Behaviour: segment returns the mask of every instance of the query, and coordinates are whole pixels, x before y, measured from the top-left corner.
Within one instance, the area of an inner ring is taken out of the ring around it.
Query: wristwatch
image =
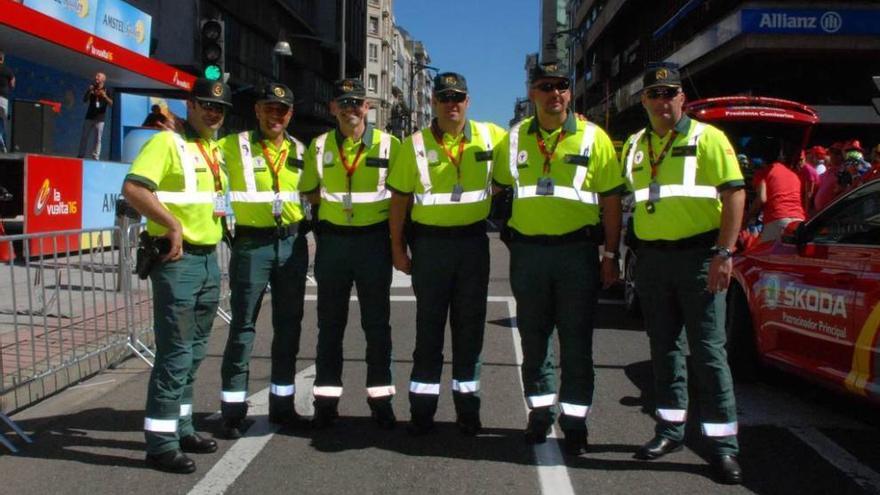
[[[716,245],[711,248],[711,253],[715,256],[720,257],[725,260],[733,257],[733,251],[728,248]]]
[[[607,251],[603,251],[602,257],[608,259],[612,259],[610,260],[616,259],[618,253],[613,251],[609,251],[605,250]]]

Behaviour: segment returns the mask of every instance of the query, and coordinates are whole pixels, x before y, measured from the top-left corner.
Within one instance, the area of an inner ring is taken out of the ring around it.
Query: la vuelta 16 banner
[[[82,191],[83,169],[82,160],[34,155],[28,155],[26,159],[25,172],[25,232],[32,234],[36,233],[80,229],[82,224]],[[40,238],[32,240],[30,244],[30,255],[36,255],[46,253],[71,251],[79,249],[79,235]]]

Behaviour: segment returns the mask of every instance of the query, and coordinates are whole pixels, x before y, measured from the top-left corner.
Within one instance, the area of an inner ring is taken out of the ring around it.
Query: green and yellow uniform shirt
[[[726,189],[743,187],[744,181],[734,150],[724,133],[715,127],[683,116],[668,136],[662,137],[647,128],[629,137],[623,149],[624,174],[634,195],[634,210],[635,234],[641,240],[680,240],[720,228],[722,205],[718,194]],[[661,160],[652,168],[652,160]]]
[[[226,164],[229,175],[229,196],[237,225],[261,228],[276,227],[276,212],[282,225],[297,223],[303,218],[303,214],[298,189],[301,174],[304,164],[305,145],[292,137],[287,135],[280,147],[266,139],[259,130],[228,135],[220,141],[226,160]]]
[[[621,169],[612,142],[606,133],[596,125],[576,119],[570,111],[566,120],[561,128],[548,132],[540,128],[537,118],[528,118],[513,127],[508,134],[495,149],[496,164],[493,179],[498,185],[514,187],[514,201],[509,226],[524,235],[563,235],[600,222],[599,196],[619,195],[626,190]],[[539,136],[545,145],[543,152],[539,143]],[[544,152],[553,156],[546,162]],[[551,191],[545,185],[552,183]]]
[[[222,160],[222,151],[216,141],[201,139],[193,128],[187,124],[184,137],[170,131],[159,132],[145,144],[131,166],[126,179],[143,185],[155,193],[158,199],[182,225],[184,241],[196,245],[215,245],[222,239],[222,229],[220,218],[214,214],[215,197],[219,194],[216,190],[219,184],[220,195],[225,195],[227,179]],[[147,230],[150,235],[161,236],[167,232],[166,228],[148,219]],[[205,156],[218,165],[216,178]],[[200,150],[199,143],[204,151]]]
[[[339,226],[365,226],[387,221],[391,195],[386,188],[386,180],[391,159],[397,154],[400,144],[398,139],[368,125],[361,139],[354,140],[343,136],[339,130],[331,131],[315,138],[310,144],[306,157],[306,164],[299,188],[307,194],[320,190],[321,200],[319,219]]]
[[[426,225],[447,227],[468,225],[487,219],[491,204],[492,150],[504,135],[504,130],[495,124],[466,121],[461,135],[453,137],[439,129],[435,120],[431,126],[415,133],[404,140],[401,151],[392,164],[388,179],[389,188],[403,194],[414,194],[414,204],[411,215],[414,222]]]

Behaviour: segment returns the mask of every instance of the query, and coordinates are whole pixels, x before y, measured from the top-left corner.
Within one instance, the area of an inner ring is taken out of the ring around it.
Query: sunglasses
[[[555,90],[562,92],[569,90],[570,86],[570,80],[565,79],[554,82],[546,82],[538,84],[532,86],[532,88],[540,90],[540,91],[549,93]]]
[[[336,100],[337,105],[341,108],[358,108],[363,104],[364,100],[355,98],[344,98]]]
[[[198,104],[203,110],[208,111],[221,112],[225,112],[226,106],[220,103],[207,101],[197,101]]]
[[[656,87],[654,88],[650,88],[646,90],[646,95],[648,99],[669,99],[673,98],[679,94],[680,90],[679,88],[671,87]]]
[[[455,103],[460,103],[464,102],[467,97],[466,93],[457,92],[453,91],[448,91],[441,93],[435,94],[434,98],[437,102],[444,103],[454,102]]]

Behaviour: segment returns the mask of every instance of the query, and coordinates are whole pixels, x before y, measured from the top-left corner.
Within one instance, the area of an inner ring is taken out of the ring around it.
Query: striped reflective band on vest
[[[178,135],[174,133],[174,139],[184,178],[184,190],[175,192],[163,191],[156,191],[155,195],[160,202],[168,204],[213,204],[215,191],[199,191],[196,170],[197,156],[193,153],[187,150],[185,141]]]
[[[415,194],[415,201],[421,205],[448,205],[474,203],[484,201],[490,197],[490,191],[492,167],[491,160],[487,162],[487,173],[485,185],[481,190],[467,191],[462,193],[459,201],[452,201],[452,193],[433,193],[428,160],[422,131],[418,131],[411,136],[420,180],[424,193]],[[483,142],[485,151],[491,151],[492,145],[489,128],[486,124],[474,122],[477,132]]]
[[[319,136],[315,141],[316,153],[317,174],[321,184],[321,196],[322,200],[338,203],[343,203],[346,191],[332,192],[327,191],[324,179],[324,152],[327,138],[330,133],[336,131],[330,131]],[[351,203],[373,203],[385,200],[390,198],[390,194],[386,187],[386,180],[388,172],[388,168],[379,168],[378,173],[378,178],[376,190],[372,192],[351,192]],[[388,159],[390,154],[391,136],[383,132],[373,131],[374,133],[378,133],[380,137],[379,148],[379,158]]]
[[[388,397],[396,394],[396,388],[392,385],[387,385],[383,386],[376,386],[367,388],[368,397],[373,398]]]
[[[178,423],[178,419],[156,419],[147,417],[144,421],[144,430],[146,431],[158,433],[174,433],[177,431]]]
[[[560,406],[563,415],[582,418],[586,418],[590,409],[590,406],[563,402],[560,401]]]
[[[542,197],[552,197],[580,202],[593,205],[598,204],[598,197],[597,193],[581,190],[588,171],[588,167],[577,165],[572,186],[554,185],[552,195],[537,195],[537,185],[522,186],[519,181],[518,161],[519,147],[519,132],[522,122],[512,128],[509,133],[509,168],[515,184],[515,197],[519,199]],[[595,138],[596,126],[587,122],[582,137],[579,150],[579,155],[590,157],[591,149]]]
[[[439,395],[440,383],[428,383],[414,382],[414,381],[410,383],[410,389],[409,389],[411,393],[429,395]]]
[[[547,395],[531,396],[526,397],[527,402],[530,408],[547,407],[552,406],[554,403],[556,398],[555,394],[545,394]]]
[[[657,417],[664,421],[676,423],[682,423],[686,421],[686,409],[661,409],[657,408],[656,413]]]
[[[463,393],[475,393],[479,391],[480,387],[480,383],[478,380],[474,381],[465,381],[453,380],[452,385],[452,390],[456,392]]]
[[[738,434],[738,422],[734,421],[735,422],[723,423],[702,423],[702,430],[704,435],[710,437],[717,437],[732,436]]]
[[[313,386],[313,395],[323,397],[334,397],[336,398],[341,397],[343,391],[343,387],[333,386]]]
[[[230,190],[230,203],[272,203],[277,195],[272,191],[259,191],[257,187],[254,172],[254,159],[252,153],[252,145],[249,131],[238,133],[238,142],[246,191]],[[278,194],[283,202],[300,203],[299,193],[295,191],[282,191]],[[289,142],[295,149],[297,159],[302,159],[304,146],[294,139],[290,138]]]
[[[718,191],[714,186],[696,185],[697,159],[696,153],[684,159],[682,184],[660,184],[660,198],[683,197],[714,199],[718,199]],[[630,184],[633,184],[633,173],[634,159],[639,142],[647,131],[643,129],[631,138],[625,164],[626,177]],[[697,123],[688,141],[688,146],[696,147],[699,139],[705,130],[705,124]],[[644,202],[649,199],[649,188],[645,187],[634,191],[634,198],[636,203]]]
[[[280,384],[270,383],[270,394],[281,397],[286,397],[295,395],[295,386],[292,384],[278,385]]]

